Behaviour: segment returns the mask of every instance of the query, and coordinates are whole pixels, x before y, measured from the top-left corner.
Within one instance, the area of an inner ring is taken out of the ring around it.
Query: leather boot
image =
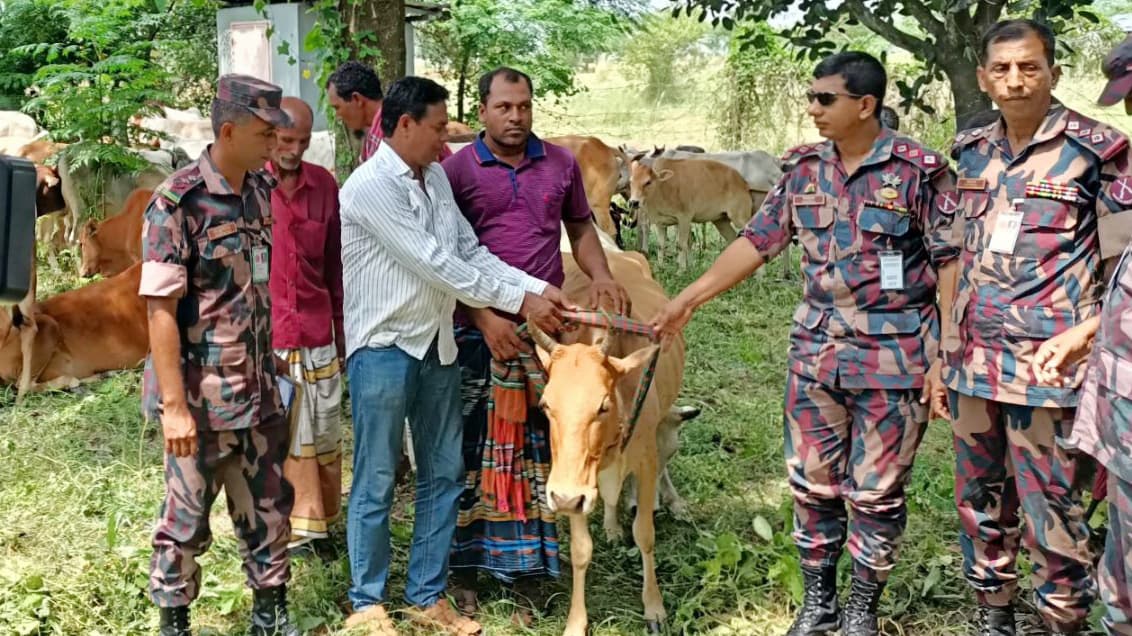
[[[787,633],[787,636],[820,636],[837,631],[840,627],[840,614],[836,586],[836,567],[813,568],[802,566],[805,589],[803,603],[793,624]]]
[[[287,610],[286,595],[286,587],[281,585],[276,587],[253,590],[253,600],[251,636],[300,636],[299,628],[290,621]]]
[[[1002,607],[985,605],[979,605],[977,618],[978,624],[977,636],[1015,636],[1016,631],[1015,624],[1014,610],[1012,605]]]
[[[843,636],[875,636],[879,635],[878,626],[877,608],[885,583],[871,581],[855,575],[852,580],[850,592],[843,615]]]
[[[160,608],[160,625],[159,636],[191,636],[190,626],[190,615],[188,606],[181,606],[183,607]]]

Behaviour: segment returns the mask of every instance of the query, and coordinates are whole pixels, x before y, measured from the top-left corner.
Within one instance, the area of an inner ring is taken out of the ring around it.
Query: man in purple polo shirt
[[[484,75],[479,81],[479,116],[485,128],[476,141],[443,162],[455,199],[483,245],[508,264],[560,288],[565,276],[560,249],[561,227],[565,225],[578,266],[593,279],[590,303],[618,313],[628,313],[628,293],[612,277],[591,216],[579,167],[569,150],[543,142],[531,132],[533,86],[529,76],[512,68],[498,68]],[[457,597],[463,612],[475,613],[475,580],[478,569],[487,571],[508,586],[518,583],[526,589],[545,575],[559,575],[557,535],[553,514],[542,499],[550,457],[545,416],[536,408],[529,408],[520,446],[516,445],[514,463],[525,462],[533,483],[516,485],[515,492],[531,493],[530,508],[499,503],[507,498],[497,493],[484,497],[481,466],[499,472],[490,450],[497,440],[488,439],[488,398],[492,390],[491,360],[512,361],[529,350],[516,334],[516,318],[491,311],[462,308],[457,310],[456,331],[463,386],[465,426],[463,448],[467,476],[450,566],[461,578]],[[523,610],[515,618],[529,624],[530,614]]]

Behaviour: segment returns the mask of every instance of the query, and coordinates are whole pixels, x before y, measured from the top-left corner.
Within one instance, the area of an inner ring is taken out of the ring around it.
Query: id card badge
[[[256,284],[263,284],[269,282],[269,252],[267,246],[256,246],[252,248],[252,282]]]
[[[882,290],[904,290],[904,278],[903,255],[901,251],[883,251],[879,253],[880,261],[880,285]]]
[[[1014,199],[1011,211],[1003,211],[998,214],[989,245],[989,250],[996,253],[1008,255],[1013,254],[1017,240],[1020,234],[1022,217],[1021,206],[1024,199]]]

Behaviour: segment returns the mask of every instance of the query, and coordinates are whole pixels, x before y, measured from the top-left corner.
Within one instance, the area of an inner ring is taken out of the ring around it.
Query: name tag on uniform
[[[962,190],[986,190],[987,186],[987,180],[984,178],[959,178],[957,181],[957,189]]]
[[[252,248],[252,282],[256,284],[263,284],[269,281],[269,254],[267,246],[256,246]]]
[[[880,285],[882,290],[904,290],[904,280],[903,257],[902,251],[883,251],[879,253],[880,261]]]
[[[206,233],[209,239],[214,241],[234,234],[238,231],[238,226],[233,222],[228,222],[208,229]]]
[[[817,193],[819,194],[797,194],[792,197],[792,203],[796,206],[823,205],[825,202],[826,198],[824,194]]]
[[[995,225],[988,248],[990,251],[1001,254],[1010,255],[1014,253],[1015,246],[1020,233],[1023,214],[1019,209],[1022,200],[1017,198],[1013,203],[1013,208],[1008,211],[1003,211],[998,214]]]

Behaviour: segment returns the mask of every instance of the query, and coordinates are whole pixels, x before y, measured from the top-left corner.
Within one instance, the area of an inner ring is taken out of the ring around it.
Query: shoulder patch
[[[1102,122],[1093,119],[1069,109],[1066,119],[1065,135],[1098,156],[1103,161],[1107,161],[1128,146],[1128,138],[1120,131]]]
[[[956,158],[961,149],[982,139],[990,132],[994,124],[966,129],[958,132],[952,144],[951,151],[952,158]]]
[[[824,143],[816,143],[814,144],[806,144],[797,146],[788,150],[782,155],[781,160],[786,166],[791,166],[805,157],[820,154]]]
[[[924,147],[918,142],[902,137],[896,137],[893,142],[892,154],[912,164],[927,174],[933,174],[946,166],[946,161],[942,155]]]
[[[156,194],[175,205],[179,205],[182,197],[192,189],[203,183],[203,178],[193,164],[172,175],[158,187]]]

